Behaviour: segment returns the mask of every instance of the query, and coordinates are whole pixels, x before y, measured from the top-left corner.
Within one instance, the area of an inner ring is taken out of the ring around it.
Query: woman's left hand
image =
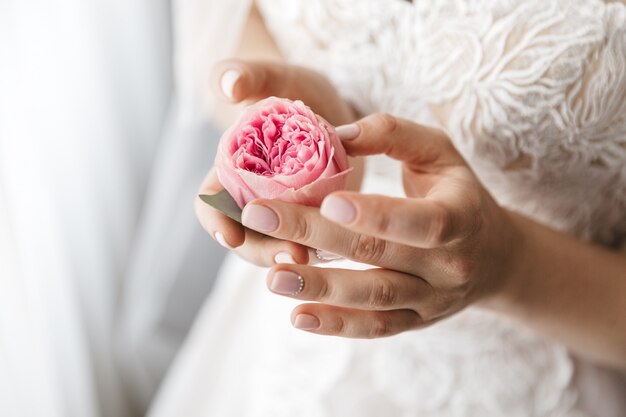
[[[255,200],[246,206],[243,213],[243,225],[274,237],[292,241],[360,262],[381,267],[362,271],[298,265],[277,265],[268,273],[268,287],[275,293],[314,302],[300,305],[292,312],[292,322],[295,327],[315,333],[360,338],[381,337],[423,327],[456,313],[469,305],[494,296],[508,284],[523,244],[523,236],[512,216],[494,201],[443,132],[384,114],[374,114],[356,123],[338,128],[348,153],[354,156],[383,154],[403,162],[403,176],[406,199],[343,191],[330,194],[319,209],[269,200]]]

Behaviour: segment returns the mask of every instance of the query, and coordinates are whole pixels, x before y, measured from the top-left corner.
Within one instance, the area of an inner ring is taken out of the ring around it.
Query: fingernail
[[[321,261],[325,262],[343,259],[343,257],[339,255],[326,251],[320,249],[316,249],[316,257]]]
[[[243,225],[254,230],[264,233],[275,231],[278,227],[279,221],[277,214],[272,210],[264,206],[254,204],[245,205],[242,215],[242,221]]]
[[[296,328],[302,330],[314,330],[320,327],[320,322],[318,318],[312,315],[304,314],[298,314],[295,318],[293,325]]]
[[[349,224],[356,218],[356,210],[353,204],[347,200],[336,196],[331,195],[323,200],[320,210],[321,215],[335,222]]]
[[[228,69],[221,77],[220,84],[222,91],[224,95],[231,99],[233,98],[234,87],[237,82],[241,76],[240,70],[236,69]]]
[[[220,232],[215,232],[214,235],[215,240],[222,246],[228,249],[233,249],[233,247],[227,243],[225,239],[223,234]]]
[[[296,264],[296,263],[293,257],[290,253],[286,252],[279,252],[279,253],[275,255],[274,260],[276,264]]]
[[[296,295],[301,293],[304,288],[304,280],[302,276],[290,271],[276,271],[273,275],[269,286],[270,290],[276,293],[287,295]]]
[[[361,130],[359,125],[355,123],[351,124],[345,125],[340,126],[335,129],[339,139],[348,141],[354,139],[359,136]]]

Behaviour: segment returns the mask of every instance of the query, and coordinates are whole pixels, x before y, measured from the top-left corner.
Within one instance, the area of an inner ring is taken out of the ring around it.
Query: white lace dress
[[[382,111],[445,128],[493,196],[503,205],[553,227],[603,245],[620,246],[626,238],[626,8],[623,4],[588,0],[467,1],[335,0],[264,0],[258,2],[271,31],[290,61],[313,67],[326,74],[363,113]],[[575,359],[566,349],[499,315],[472,308],[428,329],[379,340],[353,340],[312,335],[292,329],[288,315],[296,302],[269,293],[265,286],[265,271],[232,257],[224,266],[220,284],[211,297],[152,411],[152,416],[299,417],[346,416],[488,416],[621,416],[626,411],[626,389],[618,375]],[[374,158],[368,162],[364,191],[401,195],[398,166],[384,158]],[[351,266],[346,261],[332,266]]]

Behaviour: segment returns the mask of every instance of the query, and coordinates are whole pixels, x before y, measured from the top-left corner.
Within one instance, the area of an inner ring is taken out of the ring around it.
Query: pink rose
[[[257,198],[275,199],[318,207],[328,193],[346,188],[347,174],[351,171],[346,153],[332,125],[316,115],[303,102],[270,97],[248,108],[234,125],[221,138],[215,162],[220,182],[242,208],[250,201]]]

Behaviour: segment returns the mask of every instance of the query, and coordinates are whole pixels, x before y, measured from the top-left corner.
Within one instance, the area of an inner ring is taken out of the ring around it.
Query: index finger
[[[465,161],[455,148],[447,135],[442,130],[418,124],[411,121],[383,113],[377,113],[366,117],[353,124],[338,127],[337,132],[348,153],[353,156],[384,154],[394,159],[413,165],[423,167],[442,167],[462,165],[466,165]]]
[[[434,248],[442,246],[454,240],[468,236],[475,231],[475,214],[464,208],[465,204],[471,206],[476,198],[472,196],[465,197],[466,193],[455,193],[455,191],[443,190],[435,198],[398,198],[380,195],[368,195],[352,192],[337,192],[326,197],[321,206],[321,215],[353,231],[379,237],[391,241],[418,248]],[[350,216],[346,217],[345,212],[351,212]]]
[[[361,263],[397,269],[399,265],[404,265],[406,271],[420,275],[423,271],[423,266],[420,261],[425,254],[422,250],[393,242],[389,242],[379,237],[366,235],[341,227],[337,227],[335,223],[321,216],[318,208],[305,206],[273,200],[262,200],[258,199],[251,202],[245,206],[242,215],[242,221],[246,227],[279,239],[283,239],[298,243],[302,245],[327,251]]]

